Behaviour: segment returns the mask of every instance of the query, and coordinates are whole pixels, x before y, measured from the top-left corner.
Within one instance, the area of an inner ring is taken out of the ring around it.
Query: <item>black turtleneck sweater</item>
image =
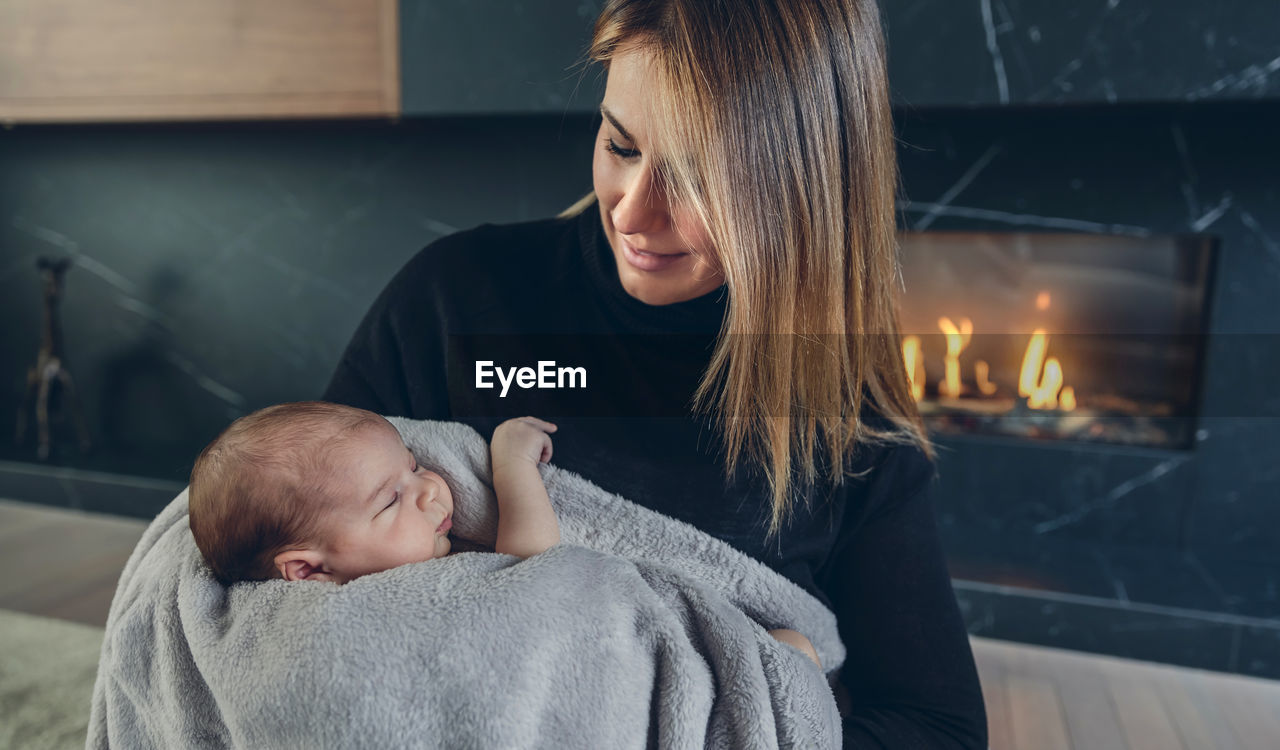
[[[384,414],[421,419],[452,419],[470,424],[488,438],[504,418],[531,415],[556,422],[554,463],[639,504],[692,524],[760,560],[831,605],[849,655],[840,676],[852,703],[845,725],[845,747],[924,748],[986,748],[986,725],[978,678],[945,565],[928,490],[933,477],[932,463],[915,447],[882,447],[860,451],[849,471],[866,474],[834,489],[816,489],[772,542],[764,541],[769,497],[760,476],[746,468],[726,480],[718,439],[709,421],[692,413],[689,401],[707,365],[726,305],[724,288],[688,302],[653,307],[634,299],[623,289],[595,206],[578,217],[500,226],[486,225],[441,239],[413,257],[382,292],[357,330],[324,397]],[[565,375],[560,388],[523,388],[513,379],[504,398],[497,368],[538,367],[539,361],[556,362],[545,382],[553,382],[558,367],[583,368],[587,387]],[[480,373],[494,388],[477,388],[477,362],[493,362]]]

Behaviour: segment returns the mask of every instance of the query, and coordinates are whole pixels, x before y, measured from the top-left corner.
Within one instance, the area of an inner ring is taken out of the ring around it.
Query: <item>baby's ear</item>
[[[276,569],[285,580],[292,581],[308,580],[313,581],[335,581],[334,575],[324,569],[321,555],[317,551],[305,549],[286,550],[276,555],[273,561]]]

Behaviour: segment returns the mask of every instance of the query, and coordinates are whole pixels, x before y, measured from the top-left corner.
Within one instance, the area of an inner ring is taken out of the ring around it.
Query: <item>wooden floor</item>
[[[991,750],[1275,750],[1280,747],[1280,682],[1263,680],[979,638],[971,638],[987,704]],[[116,581],[146,522],[73,512],[0,500],[0,568],[9,574],[0,580],[0,608],[103,626]]]
[[[1280,747],[1280,682],[992,640],[972,638],[987,706],[991,749],[995,750],[1013,748],[1034,750],[1097,749],[1138,750],[1276,750]]]

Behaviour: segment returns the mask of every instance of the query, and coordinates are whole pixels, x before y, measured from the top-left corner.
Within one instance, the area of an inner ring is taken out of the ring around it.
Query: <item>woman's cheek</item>
[[[597,195],[597,199],[608,208],[614,204],[611,186],[612,182],[610,173],[612,165],[609,164],[602,148],[597,148],[593,166],[593,187]]]

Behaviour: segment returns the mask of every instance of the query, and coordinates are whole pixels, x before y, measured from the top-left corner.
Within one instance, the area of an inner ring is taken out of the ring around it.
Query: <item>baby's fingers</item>
[[[519,418],[519,421],[529,424],[545,432],[550,433],[555,432],[558,428],[555,424],[530,416]]]

